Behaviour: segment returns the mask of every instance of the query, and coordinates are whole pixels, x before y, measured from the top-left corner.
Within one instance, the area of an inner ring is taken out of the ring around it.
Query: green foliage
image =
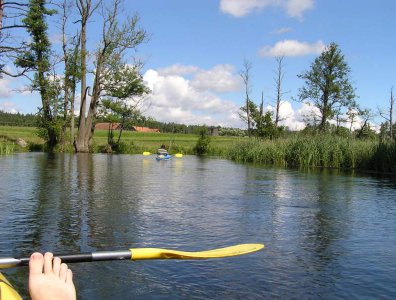
[[[106,80],[104,86],[106,93],[113,98],[120,100],[137,96],[142,96],[150,92],[149,88],[144,84],[143,79],[141,75],[137,66],[131,67],[119,61],[114,61],[106,74]]]
[[[249,117],[251,121],[251,133],[255,136],[259,138],[268,138],[270,139],[278,137],[281,132],[284,128],[277,128],[275,124],[272,119],[272,115],[270,111],[265,113],[264,114],[262,104],[259,109],[254,102],[249,100]],[[246,106],[243,106],[239,109],[241,110],[240,117],[243,121],[247,122],[247,115]]]
[[[246,131],[238,128],[219,128],[219,135],[222,136],[231,136],[242,137],[246,135]]]
[[[365,123],[363,127],[358,131],[357,136],[358,138],[363,139],[367,139],[376,140],[377,138],[376,132],[372,129],[369,123]]]
[[[311,103],[320,111],[321,119],[319,126],[320,131],[325,132],[327,121],[333,118],[335,115],[340,113],[340,108],[343,107],[350,109],[356,106],[354,102],[355,95],[354,90],[350,82],[349,77],[350,69],[336,43],[331,43],[313,63],[311,69],[302,73],[298,77],[305,80],[305,85],[299,90],[299,101]]]
[[[352,169],[371,169],[372,158],[376,150],[377,145],[376,141],[366,140],[362,140],[351,138],[345,138],[328,134],[317,134],[313,135],[303,134],[295,134],[289,137],[270,141],[250,140],[237,143],[227,152],[226,157],[237,161],[248,162],[298,168],[307,167],[322,167]]]
[[[117,148],[120,148],[120,143],[122,131],[126,123],[133,123],[141,117],[141,112],[136,108],[139,104],[139,100],[133,102],[131,98],[136,97],[137,99],[142,99],[142,97],[150,92],[150,91],[145,85],[137,67],[130,67],[118,61],[113,63],[113,67],[107,75],[108,76],[104,87],[108,97],[101,102],[101,114],[103,119],[111,124],[116,123],[120,123],[120,129],[117,141],[114,140],[114,135],[112,126],[110,126],[108,134],[108,144],[115,152]]]
[[[209,149],[209,144],[210,146],[211,139],[208,133],[208,128],[205,126],[204,126],[200,128],[199,133],[199,137],[196,144],[194,148],[194,153],[198,155],[203,155],[208,153]]]
[[[15,63],[20,67],[32,70],[39,70],[43,73],[49,69],[49,56],[51,47],[47,33],[48,26],[45,19],[46,15],[51,15],[55,13],[55,11],[46,9],[46,0],[29,0],[28,11],[26,17],[21,21],[27,26],[27,30],[32,39],[28,46],[29,46],[29,50],[19,55]]]
[[[55,11],[46,9],[46,0],[30,0],[28,6],[28,11],[26,17],[21,21],[27,26],[27,31],[30,35],[31,39],[26,52],[21,54],[15,62],[17,66],[24,68],[29,71],[34,71],[34,79],[32,83],[32,89],[40,92],[42,106],[40,110],[39,127],[39,131],[40,137],[46,138],[46,143],[49,151],[53,151],[59,140],[59,136],[58,123],[56,119],[59,96],[59,86],[58,82],[49,80],[51,45],[47,33],[48,26],[45,20],[46,16],[54,14]]]

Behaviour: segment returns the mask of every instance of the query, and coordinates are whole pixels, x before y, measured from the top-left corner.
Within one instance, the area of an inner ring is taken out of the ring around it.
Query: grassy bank
[[[379,172],[396,174],[396,143],[380,143],[375,140],[363,140],[350,137],[341,137],[333,135],[313,135],[293,134],[289,136],[271,141],[232,137],[215,136],[211,138],[208,155],[218,156],[236,161],[296,168],[317,167],[366,170]],[[122,136],[122,144],[120,148],[120,153],[140,154],[146,151],[154,153],[164,143],[170,149],[170,153],[176,153],[193,154],[193,149],[198,139],[198,135],[186,134],[142,133],[125,131]],[[12,141],[21,138],[28,142],[30,151],[43,149],[43,141],[37,137],[36,128],[22,127],[12,127],[0,126],[0,134],[3,138],[0,142],[2,151],[10,152]],[[101,152],[105,149],[107,142],[107,130],[102,130],[95,131],[93,152]],[[70,144],[67,149],[72,152]]]

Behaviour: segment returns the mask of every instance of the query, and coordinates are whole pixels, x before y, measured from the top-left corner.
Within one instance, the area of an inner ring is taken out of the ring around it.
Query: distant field
[[[37,129],[33,127],[27,127],[7,126],[0,126],[0,136],[3,136],[8,138],[11,140],[16,140],[17,138],[21,138],[28,142],[35,143],[43,143],[42,139],[37,136]]]
[[[132,153],[140,153],[144,151],[154,152],[159,148],[161,144],[165,144],[169,148],[171,153],[178,152],[182,152],[186,154],[190,154],[198,139],[198,135],[188,134],[153,133],[143,133],[127,131],[123,131],[121,141],[128,145]],[[45,143],[37,135],[37,129],[32,127],[0,126],[0,135],[10,140],[15,140],[18,138],[23,138],[26,142],[38,145]],[[229,147],[241,138],[231,137],[213,136],[211,144],[212,151],[213,153],[222,152],[221,149]],[[98,152],[98,150],[107,144],[107,130],[95,130],[94,140],[95,148]],[[118,135],[118,131],[114,131],[116,138]]]

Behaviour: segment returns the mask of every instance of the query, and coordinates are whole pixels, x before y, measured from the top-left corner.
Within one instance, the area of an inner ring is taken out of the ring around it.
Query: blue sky
[[[143,72],[147,85],[153,90],[142,109],[145,113],[160,121],[190,124],[200,124],[244,127],[237,115],[238,109],[244,103],[244,90],[239,73],[243,68],[244,58],[252,63],[252,98],[258,104],[263,91],[265,106],[272,106],[275,96],[274,71],[276,67],[275,56],[284,55],[284,73],[283,89],[285,93],[281,110],[285,119],[284,124],[293,129],[303,128],[303,117],[308,108],[300,103],[293,101],[304,82],[296,76],[306,70],[327,44],[334,42],[339,45],[351,70],[351,79],[356,90],[358,104],[377,113],[377,106],[384,109],[389,106],[390,89],[395,83],[396,60],[393,54],[396,48],[396,42],[392,34],[395,24],[396,3],[392,0],[375,1],[367,0],[332,1],[318,0],[211,0],[196,1],[167,0],[127,1],[124,11],[130,13],[136,12],[140,15],[142,27],[150,34],[150,40],[134,54],[145,61]],[[40,103],[38,95],[14,93],[10,88],[15,88],[19,83],[7,78],[0,81],[0,109],[26,113],[35,112]],[[376,117],[376,123],[382,122],[382,118]]]

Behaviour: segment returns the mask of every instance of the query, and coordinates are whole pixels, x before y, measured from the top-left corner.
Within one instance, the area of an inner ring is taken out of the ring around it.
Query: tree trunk
[[[277,69],[275,81],[277,93],[276,103],[275,122],[275,126],[278,127],[278,124],[280,120],[280,110],[282,95],[283,95],[282,91],[283,71],[283,61],[284,57],[282,56],[276,58],[277,64]]]
[[[89,135],[90,129],[86,123],[86,100],[87,96],[86,77],[86,22],[88,18],[88,13],[85,9],[85,15],[82,15],[81,40],[81,100],[79,120],[78,135],[76,140],[74,143],[76,153],[77,152],[81,152],[85,153],[89,152],[89,146],[87,142],[87,138],[85,138]]]
[[[74,115],[75,91],[76,89],[75,80],[74,78],[72,88],[70,106],[70,143],[72,144],[74,143],[75,131],[75,122]]]

